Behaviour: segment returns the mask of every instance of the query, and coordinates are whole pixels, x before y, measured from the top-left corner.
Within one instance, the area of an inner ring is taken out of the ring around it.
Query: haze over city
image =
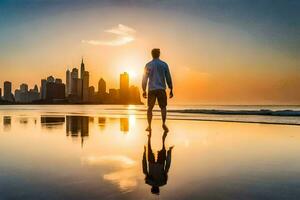
[[[7,80],[13,82],[13,90],[19,87],[20,83],[28,83],[31,89],[36,84],[40,85],[40,79],[51,75],[62,78],[65,83],[65,69],[79,66],[81,56],[85,57],[85,63],[91,73],[90,80],[91,85],[96,85],[101,77],[105,77],[109,88],[117,88],[119,74],[125,71],[129,73],[131,83],[140,87],[144,66],[151,58],[150,50],[155,47],[161,48],[161,60],[167,60],[173,77],[175,86],[179,86],[174,91],[176,98],[169,103],[174,104],[300,104],[300,60],[299,56],[300,38],[299,2],[295,1],[211,1],[205,0],[169,1],[84,1],[78,0],[46,1],[42,0],[14,1],[3,0],[0,4],[0,71],[0,87],[3,88],[3,82]]]

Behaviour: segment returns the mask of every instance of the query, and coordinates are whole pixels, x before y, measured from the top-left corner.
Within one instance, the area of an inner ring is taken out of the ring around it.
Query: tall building
[[[78,78],[78,69],[77,68],[73,68],[71,74],[71,78],[73,79],[74,78]]]
[[[94,99],[95,95],[95,90],[94,86],[90,86],[88,90],[88,97],[89,95],[88,100],[90,102],[94,102],[95,97]]]
[[[66,71],[66,97],[68,97],[71,93],[71,73],[69,69]]]
[[[42,100],[45,100],[46,98],[46,83],[47,83],[46,79],[42,79],[41,82],[40,95]]]
[[[129,89],[129,99],[128,103],[134,104],[139,103],[141,103],[140,92],[139,93],[139,88],[135,86],[131,86]]]
[[[88,71],[84,71],[83,77],[82,80],[82,98],[83,102],[88,102],[89,98],[89,73]]]
[[[13,102],[14,100],[13,94],[11,93],[12,87],[12,83],[8,81],[5,81],[4,84],[4,92],[3,99],[10,102]]]
[[[16,89],[15,94],[15,100],[18,102],[27,103],[29,102],[29,98],[28,85],[24,83],[20,85],[20,88],[18,92]]]
[[[82,87],[83,89],[82,85],[83,81],[82,83],[82,79],[72,79],[77,81],[75,81],[77,85],[77,89],[76,94],[78,98],[79,101],[83,100],[82,99]]]
[[[0,87],[0,100],[2,100],[2,89]]]
[[[98,83],[98,92],[100,95],[104,95],[106,92],[106,84],[105,80],[101,78]]]
[[[65,99],[65,84],[62,83],[58,81],[59,82],[47,82],[46,85],[46,100],[49,101],[57,100],[61,100]]]
[[[78,95],[77,94],[78,88],[77,90],[78,85],[77,87],[78,83],[77,84],[78,80],[78,70],[77,68],[73,68],[71,74],[71,89],[70,93],[74,96]]]
[[[85,70],[85,66],[83,61],[83,57],[82,60],[81,65],[81,69],[80,74],[81,72],[80,78],[83,79]]]
[[[126,103],[128,102],[129,94],[129,76],[127,72],[122,73],[124,74],[120,74],[120,100],[122,103]]]
[[[31,102],[39,100],[39,98],[40,94],[38,90],[38,86],[36,85],[35,84],[34,88],[29,90],[29,98],[28,96],[29,102]]]

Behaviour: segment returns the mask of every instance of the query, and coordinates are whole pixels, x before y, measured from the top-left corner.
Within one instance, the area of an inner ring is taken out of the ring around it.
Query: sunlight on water
[[[145,131],[147,122],[142,113],[135,110],[130,110],[126,107],[110,110],[102,107],[82,108],[77,107],[70,109],[58,107],[36,107],[32,106],[32,110],[12,109],[0,109],[0,189],[1,197],[8,199],[20,198],[25,199],[156,199],[154,186],[159,188],[159,199],[240,199],[241,195],[245,199],[296,199],[300,194],[300,156],[300,126],[225,122],[213,122],[171,118],[168,122],[170,132],[163,137],[159,115],[154,119],[152,136],[148,137]],[[154,162],[151,157],[153,152]]]

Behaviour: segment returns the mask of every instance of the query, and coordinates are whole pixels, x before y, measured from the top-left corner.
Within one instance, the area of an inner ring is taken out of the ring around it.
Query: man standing
[[[147,98],[146,87],[149,79],[148,88],[148,106],[147,115],[148,123],[148,127],[145,131],[151,131],[152,111],[154,106],[157,98],[161,112],[163,124],[162,125],[163,129],[167,132],[168,128],[165,123],[166,121],[167,110],[166,109],[167,103],[166,86],[166,82],[170,90],[169,98],[173,98],[173,88],[171,76],[168,65],[164,62],[159,59],[160,55],[160,49],[153,49],[151,53],[152,53],[153,60],[146,64],[142,81],[143,95],[144,98]]]

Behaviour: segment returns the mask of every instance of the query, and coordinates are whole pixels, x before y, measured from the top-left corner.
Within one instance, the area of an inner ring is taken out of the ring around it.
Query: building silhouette
[[[81,69],[80,73],[81,72],[80,78],[83,79],[84,78],[85,66],[83,61],[83,57],[82,59],[81,66],[80,71]]]
[[[47,79],[46,86],[46,101],[51,102],[53,102],[63,100],[65,99],[65,84],[63,84],[61,79],[54,79],[54,77],[53,76],[49,76]]]
[[[90,86],[88,90],[88,102],[91,102],[92,103],[96,101],[95,88],[94,86]]]
[[[47,80],[46,79],[42,79],[41,81],[40,94],[42,100],[45,100],[46,98],[46,86]]]
[[[6,101],[10,102],[14,102],[14,97],[11,91],[12,91],[12,83],[8,81],[5,81],[4,84],[4,92],[3,99]]]
[[[129,90],[129,74],[126,72],[122,73],[124,74],[120,74],[120,102],[123,103],[128,103],[128,102],[129,96],[128,98]]]
[[[0,100],[2,100],[2,89],[0,87]]]
[[[68,97],[71,93],[71,73],[69,69],[66,71],[66,86],[65,90],[66,88],[66,92],[65,96]]]
[[[106,83],[104,79],[102,78],[101,78],[98,83],[98,91],[99,95],[105,95],[106,93]]]
[[[84,102],[88,102],[89,100],[89,73],[88,71],[84,71],[83,73],[82,84],[82,101]],[[83,63],[83,67],[84,69],[84,65]]]

